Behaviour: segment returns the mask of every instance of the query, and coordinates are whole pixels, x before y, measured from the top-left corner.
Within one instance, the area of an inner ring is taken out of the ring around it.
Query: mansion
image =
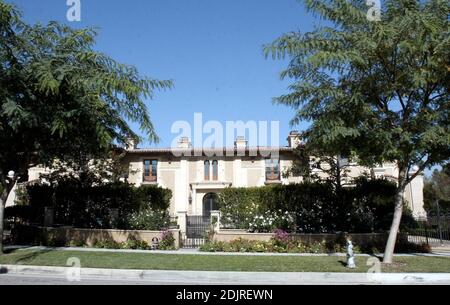
[[[171,189],[173,194],[170,210],[172,216],[182,216],[179,214],[198,215],[208,215],[217,208],[214,197],[226,187],[258,187],[273,184],[286,184],[302,182],[302,177],[293,176],[285,177],[284,173],[290,168],[295,157],[294,150],[301,144],[300,135],[296,132],[292,132],[287,139],[288,146],[274,148],[248,147],[245,138],[238,137],[230,155],[228,149],[215,149],[205,150],[197,154],[187,138],[181,139],[178,144],[178,151],[171,148],[166,149],[154,148],[146,149],[129,146],[125,160],[130,169],[128,181],[137,186],[144,184],[152,184]],[[419,175],[406,189],[405,197],[412,212],[415,217],[422,217],[426,215],[423,206],[423,176]],[[370,169],[353,164],[349,168],[348,177],[357,177],[371,172],[376,178],[388,178],[397,176],[397,170],[395,164],[386,164],[382,167]],[[177,157],[173,155],[182,155]]]
[[[296,132],[291,132],[287,140],[288,145],[283,147],[256,148],[248,147],[246,139],[241,137],[236,140],[234,148],[228,149],[207,149],[196,153],[188,138],[182,138],[179,142],[177,148],[138,148],[131,144],[127,147],[126,155],[123,161],[129,169],[128,182],[137,186],[148,184],[171,189],[173,193],[170,208],[170,214],[181,219],[186,215],[198,215],[209,216],[211,212],[217,210],[216,197],[223,189],[230,187],[257,187],[274,184],[286,184],[302,182],[302,177],[288,176],[282,175],[290,168],[295,157],[294,151],[301,144],[300,135]],[[419,174],[405,190],[405,197],[414,216],[418,218],[426,215],[423,205],[423,176]],[[377,178],[389,178],[396,177],[398,171],[395,164],[385,164],[381,167],[369,169],[352,163],[347,174],[351,178],[370,173]],[[43,168],[32,168],[29,172],[29,181],[38,180]]]

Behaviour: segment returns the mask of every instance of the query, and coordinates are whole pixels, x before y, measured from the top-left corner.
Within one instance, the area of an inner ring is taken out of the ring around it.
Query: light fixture
[[[9,171],[8,174],[8,178],[13,179],[15,175],[15,172],[13,171]]]

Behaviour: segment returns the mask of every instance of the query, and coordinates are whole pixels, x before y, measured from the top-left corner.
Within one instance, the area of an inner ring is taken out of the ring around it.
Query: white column
[[[189,207],[188,197],[189,195],[188,171],[188,165],[187,160],[180,160],[180,168],[176,171],[175,196],[175,207],[176,211],[188,211]]]
[[[242,167],[242,161],[240,158],[236,158],[233,163],[233,185],[236,187],[241,187],[245,186],[243,182],[244,178],[243,176],[244,174]]]
[[[177,219],[179,227],[180,227],[180,231],[182,235],[182,237],[184,237],[186,233],[186,221],[187,211],[178,211],[177,213],[178,219]]]

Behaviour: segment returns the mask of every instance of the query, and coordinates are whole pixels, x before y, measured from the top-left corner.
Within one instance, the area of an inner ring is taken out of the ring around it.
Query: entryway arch
[[[211,216],[211,211],[215,211],[219,209],[218,200],[218,195],[215,193],[208,193],[204,196],[203,201],[203,216]]]

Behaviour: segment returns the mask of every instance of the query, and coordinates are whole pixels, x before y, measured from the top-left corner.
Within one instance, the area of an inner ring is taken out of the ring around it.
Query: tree
[[[351,183],[351,180],[349,176],[351,164],[350,162],[350,158],[337,153],[335,154],[331,153],[331,150],[327,150],[320,147],[312,147],[309,142],[305,146],[299,147],[294,150],[294,158],[292,166],[283,174],[286,176],[302,176],[305,180],[322,181],[331,183],[335,190],[339,193],[342,187]]]
[[[424,193],[424,204],[428,214],[435,215],[437,214],[437,208],[436,204],[439,203],[440,207],[440,214],[448,214],[450,211],[450,177],[445,170],[435,170],[430,179],[425,180]]]
[[[450,176],[450,163],[446,163],[443,167],[443,171],[446,175]]]
[[[40,164],[51,167],[57,160],[69,165],[87,159],[104,158],[114,145],[123,145],[131,138],[137,141],[141,138],[130,128],[129,122],[137,122],[146,138],[152,141],[158,141],[144,99],[152,97],[155,89],[171,88],[172,81],[161,81],[140,76],[136,68],[119,63],[106,55],[94,50],[96,32],[92,29],[82,29],[78,30],[51,21],[48,25],[29,25],[24,23],[19,12],[13,6],[0,1],[0,185],[3,190],[0,200],[0,236],[3,236],[3,222],[4,206],[12,187],[20,178],[26,178],[28,167]],[[11,170],[15,172],[14,177],[8,178],[8,174]],[[0,254],[3,249],[0,237]]]
[[[275,103],[290,106],[297,112],[291,124],[307,121],[312,123],[305,133],[306,140],[317,146],[330,147],[341,147],[345,142],[362,164],[370,167],[385,162],[396,162],[398,169],[394,214],[384,258],[384,263],[391,263],[403,210],[404,200],[403,196],[406,186],[427,168],[450,159],[449,97],[450,68],[449,2],[445,0],[387,0],[383,2],[380,22],[370,21],[367,17],[368,8],[363,0],[304,0],[308,10],[326,20],[323,25],[308,33],[293,32],[284,35],[265,48],[265,53],[276,58],[287,57],[291,60],[286,70],[282,72],[281,77],[294,79],[289,93],[275,99]]]

